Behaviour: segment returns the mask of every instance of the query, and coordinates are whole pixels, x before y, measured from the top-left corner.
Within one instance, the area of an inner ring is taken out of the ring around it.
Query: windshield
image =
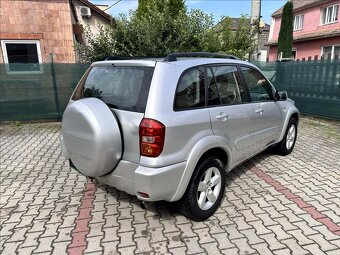
[[[73,100],[81,99],[82,98],[95,97],[106,103],[109,107],[123,110],[139,112],[144,112],[145,110],[148,94],[154,69],[153,67],[129,66],[104,66],[100,67],[93,67],[90,71],[84,82],[78,87],[74,95]]]

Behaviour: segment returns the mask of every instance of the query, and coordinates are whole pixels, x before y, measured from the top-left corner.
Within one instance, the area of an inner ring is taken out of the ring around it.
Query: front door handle
[[[221,114],[220,112],[220,114],[216,116],[216,119],[224,121],[228,119],[229,118],[229,114],[228,116],[227,114],[222,112]]]

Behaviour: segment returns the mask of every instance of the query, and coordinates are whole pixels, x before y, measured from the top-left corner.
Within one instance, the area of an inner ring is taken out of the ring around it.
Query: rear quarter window
[[[153,67],[129,66],[96,66],[91,68],[86,78],[77,88],[72,99],[77,100],[83,98],[95,97],[101,100],[110,107],[113,108],[137,112],[145,112],[146,105],[154,68]]]
[[[193,109],[203,107],[205,106],[205,96],[204,73],[204,67],[194,67],[196,68],[191,68],[185,71],[182,75],[178,83],[176,90],[175,100],[174,105],[174,109],[177,110]]]

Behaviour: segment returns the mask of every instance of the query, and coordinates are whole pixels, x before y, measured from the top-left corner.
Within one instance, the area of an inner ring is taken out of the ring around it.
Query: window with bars
[[[338,21],[339,11],[339,4],[337,4],[335,5],[330,6],[321,9],[321,25],[324,25],[334,23]]]

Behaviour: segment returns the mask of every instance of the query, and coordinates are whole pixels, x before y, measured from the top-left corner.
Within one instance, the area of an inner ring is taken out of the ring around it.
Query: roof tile
[[[293,1],[293,10],[301,10],[309,7],[312,6],[325,3],[328,0],[324,1],[326,0],[291,0],[292,3]],[[281,16],[283,11],[283,6],[280,8],[272,14],[273,18],[275,16]]]

